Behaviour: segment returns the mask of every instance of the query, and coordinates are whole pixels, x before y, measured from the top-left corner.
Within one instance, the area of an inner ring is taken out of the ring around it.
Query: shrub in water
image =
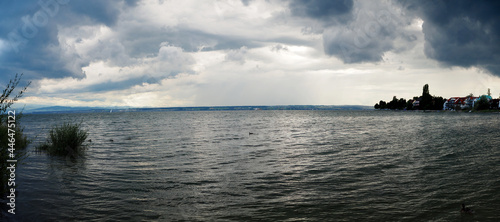
[[[87,131],[81,129],[81,124],[64,123],[63,125],[53,127],[50,131],[49,136],[46,143],[37,147],[41,150],[46,150],[49,154],[54,155],[72,155],[76,156],[84,148],[83,144],[88,136]]]

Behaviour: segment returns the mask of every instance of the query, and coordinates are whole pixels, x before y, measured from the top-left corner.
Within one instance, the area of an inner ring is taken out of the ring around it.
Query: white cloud
[[[86,106],[145,106],[154,107],[226,105],[347,104],[372,105],[381,99],[388,100],[394,96],[410,98],[421,93],[421,87],[428,82],[434,95],[451,96],[472,92],[477,94],[489,87],[495,93],[500,82],[498,78],[489,76],[474,69],[444,68],[437,62],[426,57],[424,53],[425,38],[422,29],[423,20],[415,17],[407,18],[388,0],[381,3],[355,1],[354,21],[346,26],[328,24],[291,16],[286,4],[280,1],[254,0],[247,6],[240,1],[221,1],[141,1],[137,6],[122,11],[116,24],[109,26],[102,24],[92,24],[80,26],[58,26],[57,40],[59,44],[49,48],[62,57],[66,69],[85,73],[86,77],[81,80],[69,77],[60,79],[43,78],[34,83],[40,87],[20,102],[39,104]],[[358,47],[349,52],[365,63],[347,64],[343,52],[336,48],[329,48],[340,42],[346,42]],[[354,42],[352,37],[367,36],[369,42],[362,42],[361,37]]]

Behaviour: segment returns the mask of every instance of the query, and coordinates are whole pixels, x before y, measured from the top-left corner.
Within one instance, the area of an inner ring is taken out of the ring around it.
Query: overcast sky
[[[438,1],[412,1],[292,0],[223,0],[203,1],[177,0],[110,1],[92,0],[30,0],[30,1],[0,1],[0,86],[4,86],[15,73],[24,73],[23,80],[32,82],[27,95],[19,102],[25,104],[77,106],[126,106],[149,107],[244,105],[373,105],[380,100],[391,100],[393,96],[408,98],[421,94],[423,85],[429,84],[431,94],[446,97],[485,94],[490,87],[493,97],[499,97],[500,90],[500,1],[472,1],[468,0]]]

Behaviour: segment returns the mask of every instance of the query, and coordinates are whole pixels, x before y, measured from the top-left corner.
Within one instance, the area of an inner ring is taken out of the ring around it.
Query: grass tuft
[[[37,147],[39,150],[43,150],[47,151],[51,155],[55,155],[66,156],[70,155],[75,156],[81,152],[84,148],[83,142],[84,143],[88,136],[88,132],[82,129],[81,128],[81,124],[63,123],[62,125],[53,127],[49,132],[49,136],[46,143],[42,144]]]

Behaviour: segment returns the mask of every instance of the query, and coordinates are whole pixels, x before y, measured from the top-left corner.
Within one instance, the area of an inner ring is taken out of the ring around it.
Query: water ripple
[[[32,221],[108,221],[360,221],[424,221],[433,220],[444,221],[469,220],[492,221],[499,218],[500,169],[496,166],[500,165],[500,116],[495,114],[426,113],[400,112],[287,111],[198,112],[108,113],[50,115],[26,115],[22,120],[25,131],[37,143],[42,141],[48,129],[45,123],[81,122],[90,133],[91,144],[80,161],[69,161],[64,158],[49,158],[45,154],[32,153],[18,170],[19,190],[17,201],[19,216],[13,219]],[[457,212],[463,201],[476,210],[476,215],[468,217]]]

